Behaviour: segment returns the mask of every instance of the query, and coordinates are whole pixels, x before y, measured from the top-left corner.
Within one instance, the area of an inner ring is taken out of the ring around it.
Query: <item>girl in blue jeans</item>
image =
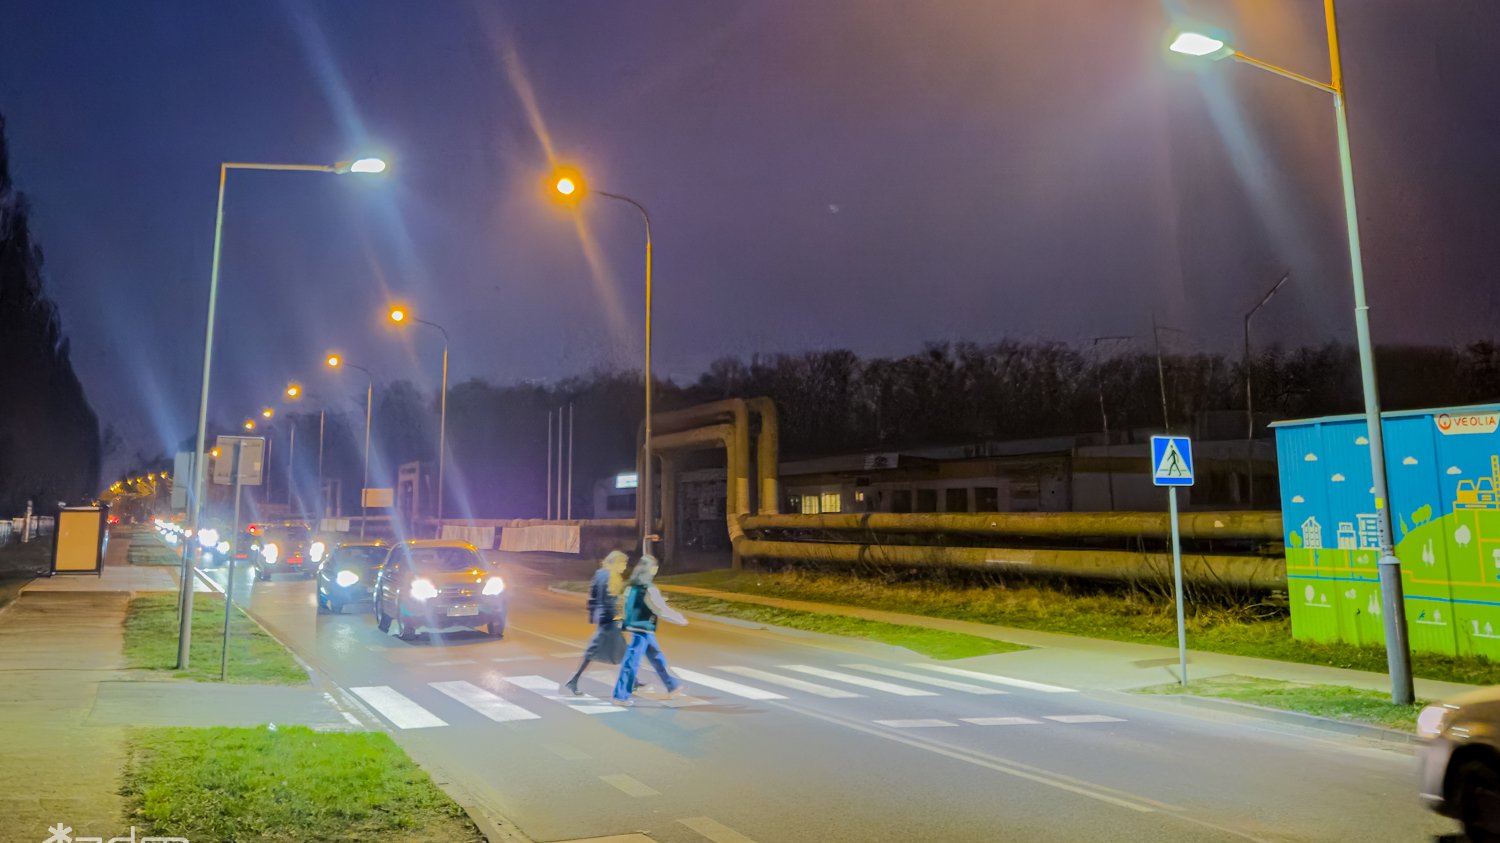
[[[646,555],[640,559],[631,575],[624,597],[624,629],[632,634],[632,638],[621,664],[620,673],[613,692],[614,705],[629,706],[633,704],[631,698],[643,655],[650,661],[667,689],[669,699],[682,696],[681,682],[669,673],[668,666],[655,638],[657,619],[680,625],[686,625],[686,619],[679,613],[667,606],[660,592],[652,583],[658,566],[654,557]]]

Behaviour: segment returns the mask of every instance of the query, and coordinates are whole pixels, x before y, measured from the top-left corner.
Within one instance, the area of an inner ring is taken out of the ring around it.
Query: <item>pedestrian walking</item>
[[[597,627],[583,654],[581,662],[572,677],[560,686],[561,692],[577,696],[581,694],[577,683],[591,662],[597,659],[612,664],[621,663],[626,643],[617,621],[618,611],[617,597],[623,589],[625,569],[629,559],[622,551],[611,551],[602,561],[591,581],[587,605],[590,621]]]
[[[681,696],[681,682],[669,672],[667,663],[655,637],[658,618],[679,625],[686,625],[686,619],[667,605],[664,598],[654,584],[657,562],[653,556],[643,555],[633,571],[624,595],[623,626],[633,636],[621,664],[620,673],[613,692],[614,705],[632,706],[631,696],[636,687],[636,679],[643,655],[652,664],[667,690],[669,697]]]

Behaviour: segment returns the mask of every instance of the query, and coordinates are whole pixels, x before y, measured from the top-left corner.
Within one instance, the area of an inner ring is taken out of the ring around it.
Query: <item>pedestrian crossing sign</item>
[[[1194,477],[1190,439],[1185,436],[1152,436],[1151,441],[1152,451],[1153,481],[1156,486],[1190,486],[1194,484]]]

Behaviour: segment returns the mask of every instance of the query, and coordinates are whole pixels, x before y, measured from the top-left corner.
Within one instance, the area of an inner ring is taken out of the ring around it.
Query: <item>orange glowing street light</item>
[[[331,368],[339,368],[342,364],[342,359],[337,355],[329,355],[326,359],[325,364]]]
[[[446,397],[448,390],[448,376],[449,338],[446,329],[436,323],[413,316],[409,307],[397,304],[389,307],[388,317],[392,323],[402,327],[408,321],[428,326],[436,329],[442,334],[444,342],[440,391],[440,425],[438,455],[439,456],[436,510],[440,536],[444,509],[446,437]]]
[[[370,437],[373,397],[373,375],[370,370],[358,365],[347,363],[338,353],[329,353],[325,359],[326,365],[334,369],[345,367],[359,370],[367,376],[366,419],[365,429],[363,485],[361,491],[361,499],[362,513],[360,534],[363,539],[369,510],[364,503],[369,482],[369,459]]]
[[[261,412],[261,416],[266,419],[272,419],[275,413],[274,409],[270,407],[265,407]]]
[[[391,321],[395,323],[401,323],[405,321],[407,317],[407,312],[405,308],[400,306],[394,306],[389,311],[388,316]]]
[[[301,396],[302,390],[301,385],[294,382],[288,384],[285,390],[285,394],[289,398],[295,399]]]
[[[252,419],[246,419],[243,424],[244,430],[249,431],[254,431],[256,428],[256,422]]]

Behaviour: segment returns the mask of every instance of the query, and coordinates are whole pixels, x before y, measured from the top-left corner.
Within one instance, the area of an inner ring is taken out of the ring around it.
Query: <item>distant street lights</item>
[[[258,424],[252,419],[246,418],[243,423],[242,426],[245,431],[250,432],[254,431]]]
[[[221,162],[220,172],[202,368],[202,378],[194,455],[205,453],[212,356],[223,228],[223,209],[228,170],[247,170],[374,174],[386,171],[386,162],[377,158],[362,158],[328,165],[312,165],[236,162]],[[191,554],[185,553],[182,562],[179,602],[180,626],[176,669],[186,669],[189,665],[193,588]],[[200,528],[204,471],[194,470],[191,500],[191,529],[196,533]]]
[[[628,204],[640,214],[645,227],[645,310],[644,353],[645,407],[643,464],[637,494],[641,496],[641,546],[643,555],[652,553],[652,536],[655,520],[654,505],[652,422],[652,238],[650,217],[643,204],[626,196],[602,191],[594,191],[598,195]],[[575,170],[563,168],[552,175],[552,187],[559,202],[578,203],[590,193],[582,174]]]
[[[1388,489],[1374,355],[1370,331],[1349,138],[1346,102],[1334,0],[1323,0],[1330,61],[1331,80],[1328,84],[1241,53],[1222,39],[1196,32],[1179,32],[1169,46],[1170,51],[1187,56],[1214,60],[1231,59],[1333,95],[1340,171],[1355,308],[1355,319],[1379,537],[1379,579],[1386,612],[1382,612],[1393,703],[1412,704],[1414,695],[1400,564],[1393,548]]]
[[[441,326],[433,322],[414,317],[408,308],[397,305],[389,308],[388,317],[392,323],[401,326],[408,322],[414,322],[437,329],[443,336],[443,350],[440,399],[440,433],[438,453],[438,470],[436,510],[438,523],[437,536],[441,537],[444,513],[445,471],[446,400],[448,389],[448,364],[450,340],[447,331]]]
[[[373,400],[373,374],[364,367],[349,363],[338,354],[329,354],[324,361],[328,367],[336,370],[342,367],[347,367],[363,372],[367,377],[366,423],[365,428],[363,466],[363,479],[361,491],[361,507],[362,513],[360,535],[364,539],[367,518],[366,495],[368,490],[371,419]]]

